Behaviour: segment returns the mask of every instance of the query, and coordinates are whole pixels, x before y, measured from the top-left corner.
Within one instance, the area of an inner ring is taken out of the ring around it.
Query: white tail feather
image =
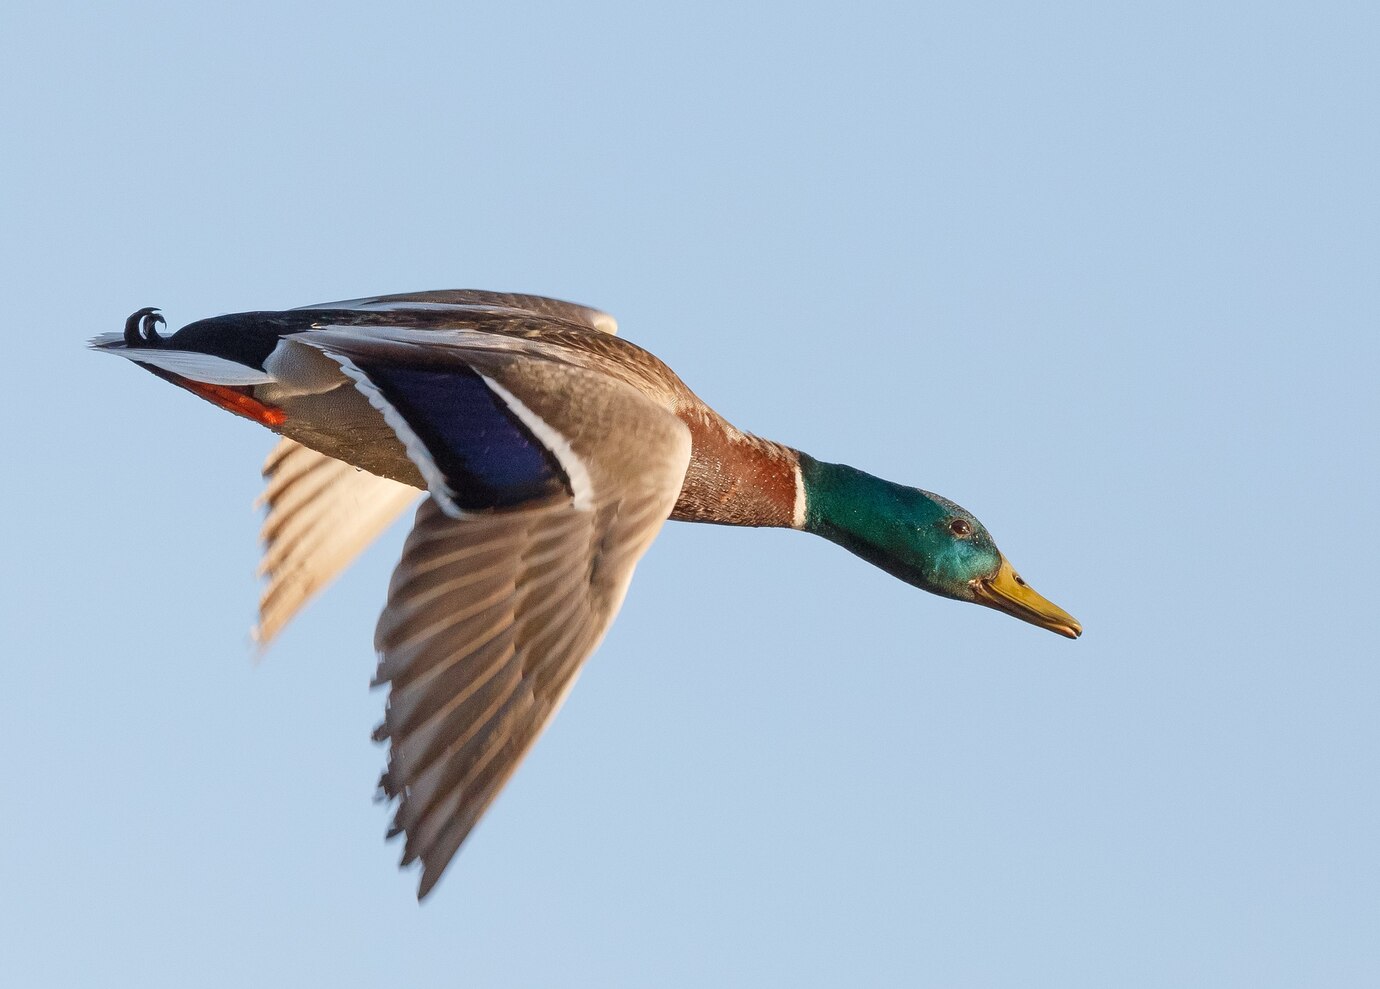
[[[223,358],[194,351],[146,348],[119,348],[112,346],[120,336],[116,334],[106,334],[93,339],[92,346],[102,352],[114,354],[142,364],[148,364],[195,381],[224,386],[248,386],[266,384],[275,380],[270,373]]]

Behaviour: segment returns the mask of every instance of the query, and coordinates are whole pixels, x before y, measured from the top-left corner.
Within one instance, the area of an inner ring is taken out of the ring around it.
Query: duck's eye
[[[955,535],[960,537],[969,535],[971,532],[971,526],[965,519],[954,519],[949,524],[950,531]]]

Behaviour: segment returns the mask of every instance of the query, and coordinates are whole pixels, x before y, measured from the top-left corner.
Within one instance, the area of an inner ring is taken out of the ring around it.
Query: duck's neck
[[[711,412],[697,410],[680,413],[692,433],[692,456],[679,498],[670,519],[731,525],[802,528],[805,520],[805,491],[800,469],[800,454],[790,447],[741,432]]]
[[[805,499],[804,521],[800,528],[836,543],[896,577],[936,593],[953,595],[937,587],[926,576],[928,553],[943,548],[917,534],[936,531],[936,524],[959,507],[935,494],[892,482],[846,465],[818,461],[804,454],[798,455]]]
[[[889,529],[896,524],[895,492],[899,486],[847,465],[818,461],[802,453],[799,457],[803,488],[806,496],[806,511],[801,529],[826,538],[870,560],[875,554],[871,548],[884,541]]]

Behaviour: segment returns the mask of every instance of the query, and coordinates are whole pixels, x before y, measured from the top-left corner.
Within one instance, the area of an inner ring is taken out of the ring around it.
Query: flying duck
[[[979,519],[943,496],[882,479],[740,431],[700,400],[659,358],[618,336],[615,319],[595,309],[537,296],[460,289],[371,297],[283,311],[246,312],[199,320],[165,337],[156,308],[131,314],[122,332],[96,337],[92,348],[122,356],[222,408],[266,426],[282,438],[265,463],[264,589],[255,636],[262,645],[423,492],[375,633],[378,685],[389,685],[385,716],[374,737],[390,746],[379,790],[397,805],[389,836],[404,835],[403,865],[421,861],[418,897],[424,898],[568,693],[584,660],[596,649],[622,602],[636,564],[666,520],[786,528],[820,534],[908,583],[939,595],[983,605],[1071,638],[1081,635],[1079,622],[1033,590],[1006,560]]]

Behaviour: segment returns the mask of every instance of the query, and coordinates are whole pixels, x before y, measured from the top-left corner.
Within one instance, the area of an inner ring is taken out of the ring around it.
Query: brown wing
[[[472,312],[552,319],[615,335],[618,328],[613,316],[595,308],[541,296],[476,290],[439,290],[370,297],[301,307],[305,309],[339,309],[373,311],[441,309],[452,309],[458,314]]]
[[[268,508],[260,534],[265,547],[260,572],[268,581],[260,600],[259,621],[253,637],[263,649],[309,600],[341,572],[346,566],[422,493],[415,488],[376,476],[284,438],[266,460],[263,471],[267,484],[259,502]]]
[[[375,642],[381,656],[377,680],[391,688],[385,721],[375,738],[390,740],[389,768],[380,782],[384,794],[399,801],[392,833],[406,833],[403,865],[419,859],[424,863],[418,896],[425,896],[570,689],[581,663],[596,648],[616,613],[637,561],[669,513],[675,495],[648,492],[581,512],[568,504],[551,504],[474,520],[452,520],[429,498],[422,506],[395,574]]]
[[[376,682],[391,687],[385,719],[375,736],[390,743],[389,765],[380,782],[383,794],[398,801],[392,834],[406,834],[403,863],[422,861],[419,896],[425,896],[563,699],[584,660],[596,648],[620,606],[636,563],[667,518],[680,492],[690,454],[689,430],[672,413],[627,384],[574,365],[467,347],[463,335],[448,336],[427,347],[338,328],[306,334],[304,340],[335,358],[399,434],[434,493],[419,508],[375,635],[380,661]],[[477,492],[472,475],[496,464],[491,486],[519,462],[562,483],[538,486],[534,500],[487,510],[459,507]],[[465,415],[487,422],[484,444],[446,419],[457,407],[450,396],[465,394]],[[405,390],[424,360],[430,398]],[[496,459],[489,443],[512,444],[514,460]],[[512,422],[497,424],[487,401],[500,404]],[[489,401],[475,400],[476,381],[489,391]],[[550,456],[518,458],[537,445]]]

